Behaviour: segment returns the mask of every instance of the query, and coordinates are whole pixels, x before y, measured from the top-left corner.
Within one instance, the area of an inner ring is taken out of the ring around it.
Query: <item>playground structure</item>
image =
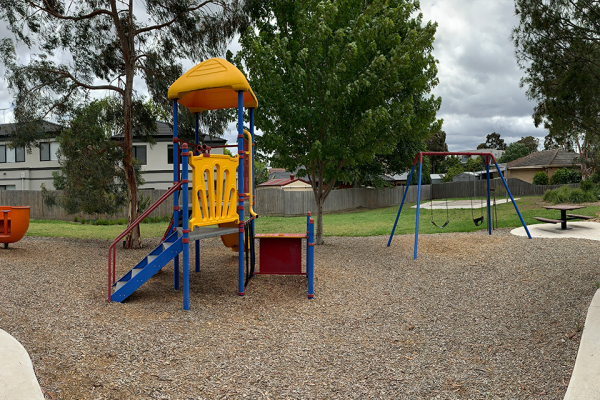
[[[419,164],[418,177],[417,205],[416,212],[414,251],[413,259],[417,259],[419,220],[421,200],[421,188],[422,176],[423,156],[441,156],[454,155],[477,156],[485,157],[487,186],[487,225],[488,235],[492,234],[490,198],[490,161],[493,161],[497,172],[508,194],[529,239],[532,238],[527,226],[524,221],[499,167],[493,153],[457,152],[418,152],[414,159],[413,165],[409,174],[405,190],[387,245],[388,248],[391,243],[397,224],[400,214],[402,210],[411,180],[417,164]],[[479,221],[479,218],[473,218],[476,226],[480,225],[483,220]],[[441,228],[445,227],[449,223],[448,218]],[[432,223],[437,227],[438,226],[432,219]]]
[[[28,230],[30,218],[30,206],[0,206],[0,243],[4,243],[4,248],[8,248],[9,243],[15,243],[22,239]]]
[[[173,103],[173,186],[132,223],[110,246],[108,261],[108,301],[122,302],[143,284],[172,260],[174,261],[174,289],[179,290],[179,254],[182,253],[183,299],[183,310],[189,310],[189,241],[195,241],[195,271],[200,273],[199,244],[200,239],[220,236],[225,246],[238,253],[238,295],[243,296],[249,279],[254,275],[255,254],[254,237],[261,239],[255,232],[255,221],[258,216],[254,211],[254,110],[258,105],[257,99],[243,74],[228,61],[218,58],[212,58],[193,67],[174,82],[169,89],[168,96]],[[172,194],[173,196],[173,218],[160,244],[143,259],[120,278],[116,280],[116,245],[139,223]],[[237,147],[237,155],[210,154],[211,147],[199,144],[199,114],[205,111],[237,107],[238,123],[237,145],[214,146],[219,147]],[[308,276],[308,299],[314,297],[314,222],[308,213],[307,221],[307,233],[296,237],[307,241],[306,274],[294,268],[295,273]],[[182,105],[195,115],[195,143],[188,143],[178,138],[178,104]],[[287,260],[297,265],[296,241],[281,241],[275,249],[267,245],[260,255],[266,260],[279,257],[286,252],[295,258]],[[260,273],[279,274],[291,274],[284,263],[266,265]],[[244,108],[248,109],[249,131],[244,129]],[[192,180],[188,180],[189,166],[192,166]],[[192,195],[191,205],[188,198],[190,186]],[[280,238],[287,234],[271,234]],[[245,219],[245,210],[250,215]],[[178,149],[181,142],[181,155]]]

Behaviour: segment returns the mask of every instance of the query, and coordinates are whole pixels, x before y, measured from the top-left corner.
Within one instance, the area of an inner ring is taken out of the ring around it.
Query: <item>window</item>
[[[16,185],[0,185],[0,190],[16,190]]]
[[[168,155],[167,153],[168,164],[173,164],[173,145],[168,145]],[[181,155],[181,151],[182,149],[180,145],[178,148],[178,150],[180,155]]]
[[[57,153],[59,148],[59,143],[55,142],[45,142],[41,143],[40,152],[40,161],[57,161],[58,159]]]
[[[22,146],[15,149],[11,149],[6,145],[0,145],[0,163],[6,163],[25,162],[25,150]]]
[[[146,165],[147,163],[147,153],[146,146],[144,145],[141,145],[137,146],[133,146],[133,158],[135,158],[140,165]]]

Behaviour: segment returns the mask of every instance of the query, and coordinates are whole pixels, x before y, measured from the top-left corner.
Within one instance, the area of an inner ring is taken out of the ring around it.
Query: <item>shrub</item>
[[[74,222],[78,222],[79,220],[78,216],[75,216],[74,218]]]
[[[547,173],[543,171],[539,171],[534,175],[533,182],[534,185],[548,185],[549,183],[549,178]]]
[[[544,195],[543,198],[544,201],[554,204],[569,203],[576,203],[593,202],[597,201],[597,196],[592,190],[588,191],[583,190],[578,188],[573,189],[567,186],[563,186],[559,188],[552,190],[547,190]]]
[[[596,184],[600,183],[600,174],[596,171],[590,176],[590,180],[595,184]]]
[[[127,223],[127,219],[125,218],[121,218],[117,219],[117,224],[120,225],[126,225]]]
[[[107,220],[103,219],[99,219],[95,221],[95,225],[109,225],[109,222]]]
[[[86,223],[86,219],[85,218],[81,218],[81,223],[84,224]]]
[[[579,183],[581,180],[581,175],[580,171],[570,170],[566,168],[561,168],[555,172],[552,176],[551,181],[550,179],[552,185],[560,184]]]
[[[584,191],[589,191],[593,189],[594,187],[594,185],[592,181],[588,179],[589,180],[581,181],[580,184],[580,189]]]

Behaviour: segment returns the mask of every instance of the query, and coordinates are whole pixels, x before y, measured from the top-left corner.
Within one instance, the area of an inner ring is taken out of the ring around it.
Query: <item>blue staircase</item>
[[[135,266],[112,285],[113,289],[111,297],[111,301],[122,302],[143,284],[172,260],[183,250],[181,229],[170,234],[166,239]]]

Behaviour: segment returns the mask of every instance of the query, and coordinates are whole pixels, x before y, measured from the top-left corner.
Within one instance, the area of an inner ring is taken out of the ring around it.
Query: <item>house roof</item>
[[[302,179],[298,178],[293,178],[292,180],[292,177],[288,175],[288,177],[283,179],[272,179],[257,186],[279,186],[279,187],[287,185],[297,181],[300,181],[306,184],[310,185],[310,183]]]
[[[560,149],[555,149],[553,150],[547,150],[536,152],[508,163],[508,168],[517,168],[554,167],[561,167],[573,165],[573,160],[579,156],[579,154]]]
[[[16,132],[17,123],[6,123],[4,124],[0,124],[0,137],[8,137],[12,135]],[[47,121],[42,121],[41,126],[45,133],[56,133],[62,131],[63,127],[57,124]]]

